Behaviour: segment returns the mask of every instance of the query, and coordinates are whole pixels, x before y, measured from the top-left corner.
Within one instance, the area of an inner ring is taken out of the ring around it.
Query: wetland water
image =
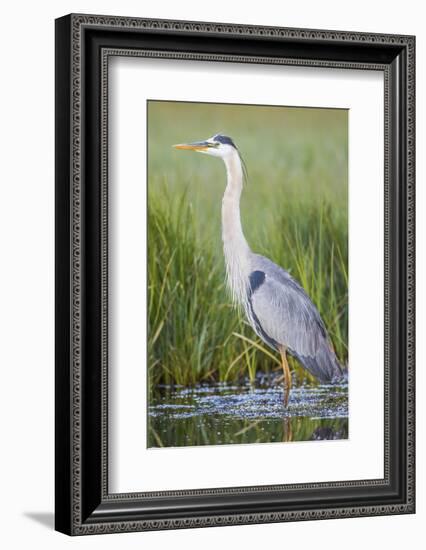
[[[180,387],[157,386],[155,393],[151,396],[148,417],[148,447],[167,447],[251,443],[262,443],[338,439],[348,439],[348,384],[329,386],[322,385],[312,386],[308,385],[292,388],[288,409],[283,406],[283,390],[281,386],[270,387],[262,386],[215,384],[217,385],[200,385],[192,388]]]

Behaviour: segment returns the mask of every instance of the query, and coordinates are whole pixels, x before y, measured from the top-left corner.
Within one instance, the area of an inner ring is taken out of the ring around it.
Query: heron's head
[[[177,149],[190,150],[218,157],[225,159],[231,155],[235,154],[237,150],[236,146],[230,137],[221,134],[217,134],[212,137],[205,140],[196,142],[179,144],[172,146]]]

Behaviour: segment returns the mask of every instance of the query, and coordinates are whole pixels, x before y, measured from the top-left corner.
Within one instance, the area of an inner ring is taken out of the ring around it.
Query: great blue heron
[[[231,137],[217,134],[207,140],[190,143],[173,145],[177,149],[187,149],[222,158],[225,164],[227,175],[227,183],[222,202],[222,235],[228,285],[234,301],[242,307],[250,324],[257,335],[269,346],[280,353],[285,381],[284,403],[287,408],[291,384],[291,375],[287,359],[287,352],[294,357],[315,377],[324,383],[332,383],[342,377],[342,369],[337,359],[319,312],[302,287],[289,273],[266,257],[252,252],[244,236],[240,216],[240,198],[243,186],[243,164],[238,150]]]

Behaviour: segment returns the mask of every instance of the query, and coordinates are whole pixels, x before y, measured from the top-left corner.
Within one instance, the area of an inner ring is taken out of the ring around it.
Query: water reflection
[[[148,420],[148,447],[166,447],[252,443],[347,439],[348,435],[348,385],[324,386],[303,386],[292,390],[288,409],[284,408],[282,398],[282,387],[256,387],[219,384],[217,385],[201,385],[193,388],[158,386],[150,401]]]

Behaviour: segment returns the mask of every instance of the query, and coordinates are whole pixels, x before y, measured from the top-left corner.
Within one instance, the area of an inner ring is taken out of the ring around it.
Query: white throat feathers
[[[227,185],[223,196],[222,205],[222,237],[226,268],[227,282],[234,303],[238,305],[245,306],[247,295],[247,286],[249,281],[250,267],[250,249],[244,236],[241,224],[240,213],[240,199],[243,186],[243,172],[241,160],[238,151],[235,150],[224,158],[227,175]]]

